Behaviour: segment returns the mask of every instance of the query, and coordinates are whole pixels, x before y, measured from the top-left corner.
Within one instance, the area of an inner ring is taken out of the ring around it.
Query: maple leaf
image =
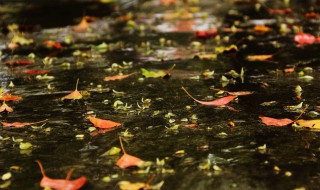
[[[69,171],[66,177],[66,179],[53,179],[46,176],[44,169],[40,161],[38,160],[36,160],[39,166],[43,177],[42,178],[40,182],[40,186],[44,188],[48,187],[51,188],[59,190],[77,190],[81,188],[87,181],[87,178],[83,176],[80,177],[80,178],[73,180],[69,180],[74,170],[73,168]]]
[[[13,109],[6,104],[4,100],[3,103],[1,107],[0,108],[0,112],[13,112]]]
[[[63,100],[67,99],[72,100],[81,99],[83,97],[81,93],[77,90],[78,86],[79,79],[77,79],[76,87],[74,91],[67,95],[61,98],[61,100]]]
[[[223,106],[227,104],[237,97],[238,96],[228,96],[214,100],[215,101],[208,101],[210,102],[205,101],[201,101],[196,99],[190,95],[184,87],[182,87],[182,88],[188,96],[194,100],[195,101],[203,105],[214,106]]]
[[[269,117],[259,116],[259,117],[263,123],[269,126],[278,126],[276,127],[286,126],[293,123],[294,121],[290,119],[286,118],[281,119],[277,119]]]
[[[9,94],[1,94],[0,96],[0,100],[3,101],[13,101],[22,100],[23,98],[22,97]]]
[[[141,159],[137,157],[127,154],[125,150],[123,145],[121,136],[119,136],[119,138],[121,146],[123,153],[123,155],[116,163],[117,166],[124,169],[125,168],[131,167],[134,166],[143,165],[144,161]]]
[[[109,120],[105,120],[89,116],[89,119],[90,121],[95,127],[100,128],[106,129],[110,129],[121,126],[123,124],[119,123]]]
[[[107,81],[120,80],[124,79],[136,73],[130,73],[132,74],[127,74],[123,75],[123,74],[113,76],[109,76],[104,78],[104,81]]]
[[[14,127],[18,128],[25,127],[31,125],[37,124],[39,123],[43,123],[48,121],[48,119],[44,120],[36,122],[15,122],[11,123],[5,122],[0,121],[2,123],[3,127]]]

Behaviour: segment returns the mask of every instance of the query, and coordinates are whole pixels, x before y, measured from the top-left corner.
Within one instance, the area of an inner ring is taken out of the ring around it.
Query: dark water
[[[7,46],[13,35],[3,28],[2,64],[0,68],[1,85],[7,93],[22,96],[23,100],[6,103],[15,110],[7,116],[3,115],[0,121],[15,122],[32,122],[49,119],[42,128],[27,127],[21,128],[0,127],[0,175],[12,172],[11,185],[6,189],[42,189],[39,185],[42,176],[35,160],[42,162],[49,177],[64,178],[71,167],[75,169],[72,179],[85,175],[89,180],[82,189],[118,189],[118,181],[145,182],[155,173],[155,178],[150,185],[164,181],[163,189],[293,189],[297,188],[318,189],[320,175],[318,131],[298,128],[267,126],[260,121],[259,116],[295,119],[300,113],[287,111],[284,106],[292,106],[301,103],[310,105],[301,119],[317,119],[318,115],[311,118],[310,112],[317,112],[319,84],[319,43],[300,47],[294,41],[294,27],[303,26],[303,31],[318,36],[319,19],[305,19],[304,13],[319,10],[315,2],[291,1],[289,6],[294,12],[289,15],[270,15],[264,5],[274,9],[287,8],[283,1],[268,1],[256,12],[256,3],[217,1],[202,1],[198,4],[182,3],[175,6],[160,6],[157,1],[140,2],[136,7],[126,7],[121,1],[119,13],[114,11],[115,4],[104,4],[89,1],[29,4],[30,9],[15,9],[16,14],[5,13],[3,26],[13,23],[41,26],[23,36],[28,39],[33,39],[34,43],[10,50]],[[115,156],[100,156],[112,147],[120,147],[118,136],[129,131],[133,136],[124,138],[124,145],[128,153],[154,163],[142,175],[142,168],[119,169],[115,164],[122,154]],[[226,91],[253,91],[251,95],[238,97],[236,101],[229,103],[236,111],[226,108],[202,106],[192,100],[181,89],[182,85],[198,100],[212,100],[219,97],[217,88]],[[107,133],[97,134],[88,130],[92,125],[87,118],[88,115],[123,123],[123,126]],[[143,78],[139,69],[158,70],[167,70],[176,63],[170,79],[154,78]],[[72,27],[79,22],[84,13],[101,18],[90,23],[90,29],[83,32],[74,31]],[[196,38],[195,30],[206,29],[210,26],[219,28],[220,41],[213,37],[202,39]],[[91,94],[80,100],[63,102],[61,98],[74,90],[78,78],[79,82],[78,90]],[[221,53],[214,59],[200,59],[195,55],[213,53],[218,46],[228,47],[233,44],[237,45],[238,51],[231,50]],[[23,73],[27,69],[47,69],[54,80],[39,80],[36,76]],[[35,54],[34,63],[26,66],[9,67],[5,65],[6,61],[28,59],[31,52]],[[257,33],[251,30],[255,19],[267,24],[272,30],[266,33]],[[247,61],[247,55],[274,54],[273,58],[263,61]],[[104,82],[103,77],[137,72],[124,80]],[[34,145],[28,150],[21,150],[13,139],[21,139]],[[63,49],[49,48],[42,44],[46,40],[61,42]],[[117,16],[132,12],[135,23],[127,24]],[[246,32],[226,32],[222,28],[230,28],[235,24]],[[118,100],[128,105],[128,109],[116,109],[113,104]],[[239,74],[244,67],[244,77],[233,77],[227,73],[233,69]],[[301,100],[296,98],[295,88],[299,84],[303,90]],[[206,70],[215,71],[213,77],[207,79],[200,74]],[[281,24],[286,24],[290,30],[286,33],[279,32]],[[109,45],[107,50],[99,50],[96,46],[104,42]],[[43,64],[46,56],[54,57],[52,64]],[[295,72],[284,74],[283,69],[295,66]],[[196,128],[183,127],[183,123],[198,123]],[[155,165],[157,158],[166,160],[164,166]],[[21,171],[10,170],[10,166],[21,166]],[[185,155],[174,155],[178,150],[185,150]],[[261,106],[262,102],[276,102],[269,106]],[[221,82],[222,75],[228,78],[228,83]],[[62,11],[53,18],[55,8]],[[300,77],[307,75],[314,78],[309,80]],[[231,120],[236,124],[233,128],[228,125]],[[266,151],[257,149],[266,144]],[[101,181],[106,177],[110,177],[110,182]],[[203,44],[199,49],[193,42]],[[179,125],[179,129],[167,129]],[[8,87],[12,80],[14,88]],[[84,138],[76,138],[81,133]],[[195,7],[199,7],[199,11],[194,11]],[[82,51],[81,55],[73,52]],[[143,102],[150,98],[150,103]],[[28,5],[22,1],[21,6]]]

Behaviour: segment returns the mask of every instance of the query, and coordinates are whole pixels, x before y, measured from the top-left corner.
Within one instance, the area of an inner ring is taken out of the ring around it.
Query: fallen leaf
[[[309,19],[314,19],[319,17],[320,15],[319,13],[313,12],[307,12],[309,13],[305,13],[305,17]]]
[[[73,30],[80,32],[86,31],[90,26],[88,22],[87,23],[87,18],[85,17],[83,17],[80,23],[72,28],[75,29]]]
[[[109,129],[121,126],[123,124],[119,123],[109,120],[105,120],[93,117],[90,116],[89,119],[91,123],[93,123],[94,126],[98,128]]]
[[[215,28],[207,30],[200,30],[195,32],[196,37],[201,38],[208,38],[216,36],[218,34],[218,30]]]
[[[312,129],[320,130],[320,119],[317,119],[313,120],[297,120],[296,122],[299,126],[307,128]]]
[[[276,127],[286,126],[294,122],[293,120],[286,118],[281,119],[277,119],[269,117],[259,116],[259,117],[263,123],[269,126],[278,126]]]
[[[167,5],[172,5],[177,3],[177,0],[160,0],[160,4],[162,5],[169,6]]]
[[[61,98],[61,100],[63,100],[67,99],[72,100],[81,99],[83,97],[78,90],[77,91],[79,79],[77,79],[76,87],[74,91],[67,95]]]
[[[43,44],[50,48],[52,47],[56,49],[62,49],[63,48],[61,44],[58,42],[53,41],[49,40],[48,41],[44,41]]]
[[[163,71],[156,71],[158,72],[153,71],[149,71],[143,68],[141,68],[142,75],[147,78],[158,78],[162,77],[160,78],[170,77],[172,71],[176,65],[174,64],[169,70],[165,72]]]
[[[292,13],[292,9],[291,8],[288,8],[284,9],[270,9],[268,10],[269,14],[276,15],[284,15],[291,14]]]
[[[207,102],[205,101],[201,101],[196,99],[190,95],[184,87],[182,87],[182,88],[188,96],[194,100],[195,101],[203,105],[214,106],[223,106],[227,104],[237,97],[238,96],[228,96],[214,100],[214,101]]]
[[[232,92],[226,91],[229,95],[236,96],[243,96],[253,94],[253,92],[249,91],[244,91]]]
[[[5,122],[0,121],[2,123],[3,127],[14,127],[19,128],[27,126],[36,124],[41,123],[43,123],[48,121],[48,119],[47,119],[45,120],[44,120],[36,122],[15,122],[11,123]]]
[[[272,29],[263,25],[257,25],[252,29],[256,32],[263,33],[271,31]]]
[[[106,81],[121,80],[126,78],[136,73],[130,73],[132,74],[127,74],[123,75],[123,74],[112,76],[106,77],[105,76],[104,81]]]
[[[247,59],[249,61],[267,61],[265,60],[269,59],[273,57],[273,54],[268,54],[266,55],[251,55],[247,56],[246,60]]]
[[[5,62],[6,65],[11,66],[20,66],[33,64],[33,61],[27,60],[15,60],[13,61],[9,61]]]
[[[29,74],[36,74],[41,75],[42,74],[46,74],[50,72],[49,70],[44,70],[38,69],[40,70],[33,69],[30,69],[26,70],[22,70],[22,73]]]
[[[38,160],[36,160],[40,168],[42,175],[43,176],[41,181],[40,184],[41,187],[45,188],[47,187],[59,190],[77,190],[81,188],[87,181],[87,178],[83,176],[80,177],[80,178],[73,180],[69,180],[74,170],[73,168],[69,171],[66,177],[66,179],[53,179],[46,176],[44,169],[40,161]]]
[[[311,34],[299,32],[300,33],[297,33],[294,37],[294,41],[301,45],[312,44],[316,42],[316,40],[315,36],[311,35]]]
[[[9,94],[1,94],[0,96],[0,100],[3,101],[16,101],[24,99],[22,97]]]
[[[9,112],[13,112],[13,109],[6,104],[4,100],[3,103],[1,107],[0,108],[0,112],[6,112],[4,111]]]
[[[127,168],[129,167],[143,165],[144,161],[137,157],[127,154],[123,146],[122,140],[121,136],[119,136],[121,147],[123,152],[123,156],[116,162],[116,165],[121,168]]]

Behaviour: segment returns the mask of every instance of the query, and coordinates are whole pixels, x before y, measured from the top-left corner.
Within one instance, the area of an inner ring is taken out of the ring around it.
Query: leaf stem
[[[124,154],[127,154],[125,150],[123,145],[122,138],[120,135],[119,137],[121,148]]]
[[[42,164],[39,160],[34,161],[37,162],[40,168],[41,172],[44,177],[46,176],[45,171]]]

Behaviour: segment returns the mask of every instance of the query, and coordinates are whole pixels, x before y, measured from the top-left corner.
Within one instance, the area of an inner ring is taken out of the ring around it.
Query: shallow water
[[[64,179],[70,168],[76,168],[72,179],[85,175],[89,180],[82,189],[118,189],[118,181],[145,182],[155,173],[155,178],[150,185],[164,181],[163,189],[292,189],[302,187],[309,189],[319,189],[319,141],[317,131],[300,128],[267,126],[260,121],[259,116],[296,119],[300,112],[290,112],[283,108],[301,103],[310,105],[301,119],[318,119],[309,115],[310,111],[318,111],[319,70],[318,61],[319,43],[301,47],[294,42],[294,31],[283,34],[279,32],[279,24],[288,22],[304,26],[304,31],[317,35],[318,19],[307,20],[302,16],[306,11],[320,9],[313,3],[291,2],[290,7],[296,12],[286,16],[269,15],[263,6],[259,12],[255,11],[255,4],[218,1],[202,1],[198,4],[182,4],[174,6],[159,6],[158,1],[147,1],[122,11],[121,15],[132,10],[134,23],[127,25],[114,12],[106,11],[93,16],[105,16],[90,23],[90,28],[83,32],[74,31],[73,26],[79,22],[83,13],[74,13],[62,23],[43,19],[27,17],[28,24],[38,24],[42,27],[24,36],[33,39],[35,43],[10,50],[6,45],[12,37],[12,33],[2,35],[3,43],[2,50],[1,85],[7,93],[22,96],[23,100],[6,103],[15,110],[7,116],[3,115],[0,121],[15,122],[33,122],[49,119],[40,129],[41,124],[19,128],[0,127],[0,175],[10,171],[12,175],[11,184],[7,189],[40,189],[41,172],[34,160],[42,161],[48,177]],[[126,152],[144,160],[153,162],[149,170],[136,168],[120,169],[115,164],[122,154],[114,156],[100,156],[113,147],[120,147],[118,135],[123,135]],[[216,93],[220,90],[233,92],[240,91],[253,91],[251,95],[241,96],[227,105],[233,108],[204,106],[195,102],[182,91],[182,85],[197,99],[208,101],[224,96]],[[106,133],[90,132],[89,128],[93,126],[86,117],[90,115],[122,123],[122,127]],[[221,29],[231,27],[237,19],[240,23],[238,28],[251,29],[256,21],[267,22],[272,31],[264,34],[248,30],[244,32],[226,32]],[[155,71],[162,70],[166,71],[176,63],[170,79],[154,78],[144,78],[140,72],[141,68]],[[208,29],[218,26],[221,42],[216,38],[198,39],[194,31]],[[37,80],[37,76],[23,73],[26,69],[47,69],[54,80]],[[80,100],[62,101],[61,98],[75,89],[77,78],[79,82],[78,90],[89,95]],[[239,50],[226,50],[213,59],[201,59],[198,55],[213,53],[216,46],[230,47],[234,43]],[[25,66],[9,67],[4,64],[10,60],[32,59],[27,56],[35,52],[34,64]],[[248,61],[246,56],[272,54],[277,52],[270,60],[258,61]],[[137,73],[122,80],[105,82],[104,77],[120,74]],[[61,42],[63,49],[48,48],[42,44],[46,40]],[[5,23],[16,22],[20,24],[24,11],[15,16],[10,15]],[[21,151],[17,138],[33,144],[31,149]],[[283,1],[267,1],[266,5],[273,8],[285,8]],[[301,100],[296,98],[295,88],[299,84],[303,90]],[[233,77],[227,72],[234,70],[239,74],[244,67],[244,76]],[[113,106],[118,100],[128,105],[126,109]],[[201,75],[205,70],[214,71],[213,76],[206,78]],[[44,64],[43,59],[48,56],[54,57],[51,64]],[[284,73],[282,69],[295,66],[294,73]],[[155,165],[157,158],[165,160],[165,166]],[[21,171],[10,170],[10,166],[21,166]],[[103,42],[109,45],[107,49],[97,48]],[[113,10],[113,4],[103,4],[109,10]],[[199,125],[193,128],[183,126],[192,123]],[[230,15],[230,10],[238,10],[238,15]],[[228,82],[221,82],[221,76],[227,76]],[[275,101],[269,107],[260,104]],[[314,78],[309,80],[300,77],[307,75]],[[231,120],[236,124],[233,128],[228,125]],[[124,135],[125,130],[134,136],[130,137]],[[184,150],[185,154],[174,154],[180,150]],[[62,4],[60,9],[69,8],[66,4]],[[80,7],[84,4],[79,2],[74,4]],[[192,13],[192,7],[200,7]],[[71,44],[66,43],[66,39],[71,39]],[[75,138],[82,133],[84,138]],[[305,67],[311,67],[313,71],[308,71]],[[12,80],[14,87],[8,87]],[[264,144],[266,149],[258,150]],[[109,182],[102,181],[109,176]]]

